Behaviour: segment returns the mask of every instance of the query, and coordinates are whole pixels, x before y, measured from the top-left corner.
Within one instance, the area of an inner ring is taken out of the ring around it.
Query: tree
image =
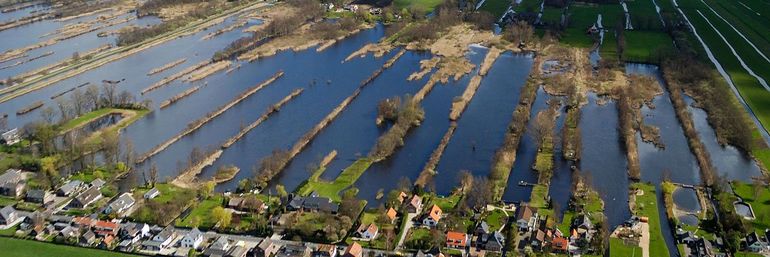
[[[106,82],[102,84],[102,100],[107,107],[114,107],[117,100],[117,93],[116,91],[117,89],[115,84],[107,82]]]
[[[75,116],[79,116],[88,111],[88,100],[83,91],[78,88],[76,88],[70,95],[70,101],[72,105],[73,111],[75,112]]]
[[[354,219],[358,217],[358,215],[361,211],[362,206],[361,206],[359,201],[356,196],[358,189],[356,188],[347,189],[343,194],[339,212],[341,215],[349,217],[350,219]]]
[[[84,95],[85,99],[89,102],[89,106],[93,109],[97,109],[101,107],[100,104],[100,91],[98,87],[98,86],[91,84],[86,89]]]
[[[277,195],[281,198],[284,199],[288,197],[288,193],[285,188],[284,185],[280,184],[279,184],[275,186]]]
[[[529,42],[533,39],[534,33],[534,28],[530,24],[525,21],[521,20],[508,26],[508,28],[504,31],[503,38],[512,43],[517,44],[525,44]]]
[[[101,135],[101,148],[104,155],[105,162],[107,166],[111,166],[116,164],[119,151],[119,137],[116,131],[104,131]]]
[[[124,152],[123,161],[127,166],[128,170],[130,170],[134,167],[135,161],[135,154],[133,143],[131,139],[126,138],[124,142]]]
[[[45,106],[41,111],[41,117],[43,120],[45,122],[49,124],[53,124],[55,116],[56,116],[54,108],[50,106]]]
[[[469,191],[466,195],[465,200],[467,205],[472,208],[477,209],[482,208],[492,201],[492,185],[486,177],[479,176],[474,178],[472,184]]]
[[[461,192],[466,193],[467,190],[472,186],[473,180],[473,175],[470,171],[466,170],[461,170],[458,174],[458,181],[461,186]]]
[[[226,228],[230,226],[231,220],[232,217],[230,213],[220,206],[218,206],[212,209],[212,217],[217,223],[220,228]]]
[[[403,192],[411,192],[413,185],[409,178],[404,176],[400,178],[397,186],[398,190],[402,191]]]
[[[204,199],[208,199],[214,191],[216,184],[214,181],[210,181],[205,183],[204,183],[199,190],[199,196]]]
[[[155,163],[153,162],[150,167],[149,172],[151,187],[154,187],[158,180],[158,169]]]

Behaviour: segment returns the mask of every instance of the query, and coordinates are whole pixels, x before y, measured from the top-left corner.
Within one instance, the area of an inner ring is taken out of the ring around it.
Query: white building
[[[184,236],[180,241],[180,246],[184,248],[198,249],[203,240],[203,236],[201,232],[196,228],[194,228]]]

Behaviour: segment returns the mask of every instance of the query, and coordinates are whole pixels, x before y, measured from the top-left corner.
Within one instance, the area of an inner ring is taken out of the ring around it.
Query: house
[[[310,248],[307,247],[303,245],[288,244],[290,245],[286,245],[274,256],[277,257],[310,257],[311,252]]]
[[[228,203],[228,207],[235,210],[249,212],[257,211],[261,211],[265,207],[263,202],[254,196],[250,196],[248,197],[231,197]]]
[[[337,255],[337,247],[333,245],[323,244],[319,244],[316,250],[312,252],[312,257],[336,257]]]
[[[520,231],[529,231],[533,230],[537,223],[538,217],[537,210],[527,205],[524,205],[517,209],[516,217],[515,215],[517,225]]]
[[[103,212],[106,214],[114,213],[119,214],[123,214],[134,206],[135,202],[134,198],[132,197],[130,193],[127,192],[122,194],[105,208]]]
[[[287,209],[291,211],[310,211],[323,212],[335,214],[338,212],[339,206],[332,202],[330,198],[313,196],[305,197],[296,196],[288,203]]]
[[[29,190],[26,194],[25,201],[35,203],[46,205],[54,201],[55,199],[54,195],[44,190],[39,190],[35,189],[37,190]]]
[[[8,169],[4,174],[0,175],[0,195],[8,196],[14,198],[23,196],[24,190],[26,186],[26,181],[23,174],[21,170],[15,169]]]
[[[203,240],[203,235],[200,230],[196,229],[198,228],[194,228],[184,236],[180,241],[180,246],[184,248],[196,249],[197,250],[200,246]]]
[[[102,197],[101,193],[97,187],[92,186],[81,193],[72,200],[68,205],[69,208],[84,208]]]
[[[450,248],[459,249],[465,249],[468,245],[468,241],[469,237],[467,234],[459,232],[452,231],[448,231],[446,235],[446,247]]]
[[[111,235],[107,235],[109,236],[105,236],[97,246],[98,248],[103,249],[110,249],[113,244],[115,241],[115,237]]]
[[[393,223],[396,221],[397,215],[397,211],[391,207],[386,212],[386,216],[391,223]]]
[[[128,240],[134,243],[145,237],[147,237],[150,233],[150,229],[148,224],[142,223],[136,223],[130,222],[122,225],[119,234],[120,239]]]
[[[480,240],[479,245],[483,247],[483,249],[484,249],[488,251],[501,251],[504,246],[505,242],[505,238],[503,234],[501,232],[497,231],[493,231],[492,233],[488,234],[482,238],[484,240]]]
[[[97,220],[92,227],[95,233],[100,236],[102,237],[111,236],[115,236],[117,235],[119,230],[119,226],[117,223],[106,221]]]
[[[66,239],[77,237],[78,237],[79,233],[79,230],[76,228],[71,226],[67,226],[59,231],[58,236],[63,238]]]
[[[79,237],[78,242],[80,245],[84,246],[88,246],[92,245],[95,241],[96,240],[96,236],[92,231],[88,230]]]
[[[156,188],[152,188],[144,194],[144,199],[152,199],[160,195],[160,191]]]
[[[14,226],[24,220],[24,216],[23,218],[12,206],[8,205],[1,209],[0,210],[0,228],[6,228]]]
[[[422,207],[422,199],[419,195],[414,195],[405,207],[408,213],[418,213],[421,211]]]
[[[567,253],[569,248],[569,242],[566,238],[562,237],[556,237],[554,238],[553,238],[551,243],[552,247],[552,250],[557,253]]]
[[[593,229],[593,225],[587,215],[581,215],[580,218],[574,220],[573,225],[577,230],[578,228],[578,233],[581,233],[581,229],[583,231],[589,231]]]
[[[8,130],[2,133],[1,137],[0,138],[4,144],[9,145],[13,145],[18,143],[21,141],[21,137],[18,128],[13,128],[15,129]]]
[[[419,250],[414,256],[417,257],[442,257],[446,256],[444,254],[439,251],[441,250],[437,248],[433,248],[433,249],[426,251]]]
[[[353,242],[346,250],[342,257],[362,257],[363,255],[363,249],[361,245],[355,242]]]
[[[422,220],[423,225],[429,226],[430,227],[434,227],[437,225],[441,218],[441,216],[443,212],[438,206],[434,204],[430,209],[424,216]]]
[[[89,229],[95,224],[95,220],[92,219],[88,217],[75,217],[73,220],[73,225],[78,228],[81,229]]]
[[[219,236],[215,241],[215,242],[210,245],[204,252],[204,256],[217,257],[221,257],[225,256],[230,249],[231,245],[229,240],[227,236]]]
[[[360,238],[367,241],[374,239],[377,236],[378,232],[378,228],[376,224],[372,223],[371,224],[365,225],[366,224],[361,224],[356,232],[359,237]]]
[[[172,226],[167,226],[150,240],[148,240],[142,243],[142,247],[144,250],[155,251],[159,251],[167,247],[172,241],[176,236],[176,234]]]
[[[543,230],[537,229],[539,230],[534,231],[531,238],[530,237],[532,247],[537,250],[540,250],[544,246],[546,242],[546,238],[545,233]]]
[[[767,243],[762,241],[762,240],[758,235],[756,232],[753,232],[749,234],[742,240],[742,246],[744,246],[745,250],[753,252],[759,252],[763,250],[767,247]]]
[[[101,189],[106,183],[105,181],[99,178],[97,178],[90,183],[91,187],[96,187],[97,189]]]
[[[269,257],[274,255],[279,251],[282,246],[280,244],[273,240],[266,238],[261,241],[253,250],[253,252],[252,256],[261,257]]]
[[[398,200],[400,204],[402,204],[408,199],[408,195],[405,192],[401,191],[399,193]]]
[[[76,180],[72,180],[62,186],[58,189],[56,193],[57,195],[62,197],[69,196],[74,193],[81,189],[83,185],[82,181]]]
[[[133,244],[136,242],[129,240],[122,240],[124,241],[120,241],[120,242],[116,248],[118,251],[125,252],[132,252],[134,249]]]

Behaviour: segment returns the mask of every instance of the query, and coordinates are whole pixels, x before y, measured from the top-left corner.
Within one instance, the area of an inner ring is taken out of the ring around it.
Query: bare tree
[[[158,169],[155,163],[153,162],[149,170],[150,182],[151,186],[154,187],[158,180]]]
[[[105,104],[105,105],[110,107],[115,105],[117,97],[116,86],[115,84],[107,82],[106,82],[102,84],[102,98]]]
[[[111,166],[115,164],[119,155],[119,137],[117,132],[108,132],[106,131],[101,134],[102,139],[101,144],[102,154],[103,152],[104,156],[105,161],[108,166]]]
[[[70,101],[72,105],[73,110],[76,116],[79,116],[88,111],[88,100],[83,91],[79,89],[75,89],[71,94],[70,97]]]
[[[89,104],[92,109],[97,109],[101,107],[100,104],[100,91],[98,87],[98,86],[92,84],[87,87],[85,91],[84,96],[87,100]]]
[[[54,108],[50,106],[45,106],[41,111],[41,117],[46,123],[51,124],[54,122],[55,114],[56,116]]]
[[[62,122],[66,121],[70,119],[70,103],[64,98],[57,98],[56,102],[58,108],[60,112],[60,121]]]
[[[135,152],[132,140],[127,138],[126,138],[124,143],[123,160],[129,170],[134,166],[135,162]]]
[[[467,193],[468,188],[469,190],[472,185],[473,181],[473,176],[471,172],[467,170],[461,170],[458,174],[458,181],[461,187],[461,192],[466,193]]]
[[[555,126],[555,123],[551,114],[551,108],[541,111],[536,115],[535,120],[531,124],[529,128],[529,134],[535,142],[537,146],[541,146],[545,138],[551,136],[552,133]]]
[[[127,106],[131,104],[135,101],[135,99],[134,95],[129,92],[125,90],[123,90],[118,96],[118,104],[122,106]]]
[[[472,186],[471,186],[469,191],[466,195],[465,200],[467,205],[472,208],[477,209],[484,207],[492,201],[492,185],[486,177],[480,177],[482,176],[473,178]]]

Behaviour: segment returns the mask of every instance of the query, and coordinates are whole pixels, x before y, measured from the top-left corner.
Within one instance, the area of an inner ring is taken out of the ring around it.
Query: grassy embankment
[[[0,237],[0,252],[11,253],[12,256],[17,257],[31,257],[46,256],[69,257],[125,257],[138,256],[140,255],[135,255],[111,251],[65,245],[61,245],[28,240]]]
[[[59,128],[60,133],[65,133],[71,130],[84,126],[97,119],[112,114],[120,114],[124,117],[115,124],[107,127],[99,131],[92,133],[86,141],[92,144],[97,144],[101,141],[100,134],[105,133],[116,133],[152,111],[145,109],[138,109],[140,110],[132,109],[110,108],[103,108],[85,114],[71,120],[61,125]]]
[[[334,181],[324,181],[320,179],[320,175],[325,171],[325,167],[320,168],[314,172],[312,176],[302,185],[296,191],[301,195],[306,195],[314,191],[321,196],[328,197],[335,201],[340,201],[341,199],[340,192],[352,186],[363,173],[373,162],[373,161],[367,158],[363,158],[357,160],[351,165],[343,170]]]
[[[642,217],[647,217],[648,219],[650,238],[649,246],[650,256],[669,256],[669,252],[662,233],[660,223],[661,221],[658,212],[656,190],[654,185],[642,183],[633,183],[630,188],[640,190],[644,193],[641,195],[636,195],[635,204],[632,211],[635,215]]]

